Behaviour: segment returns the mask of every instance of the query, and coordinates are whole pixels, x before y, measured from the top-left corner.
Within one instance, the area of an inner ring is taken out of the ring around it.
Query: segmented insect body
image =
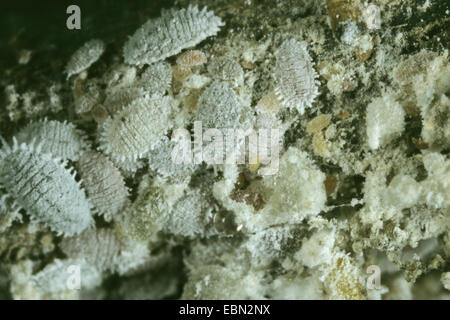
[[[138,197],[131,207],[130,206],[125,214],[121,216],[118,224],[121,232],[133,239],[137,239],[140,241],[147,241],[153,238],[156,233],[163,230],[168,233],[191,238],[201,234],[204,237],[212,235],[215,231],[210,228],[213,219],[209,199],[200,189],[194,189],[189,192],[185,192],[186,185],[184,183],[178,184],[167,183],[158,177],[150,184],[146,180],[141,184]]]
[[[193,164],[174,163],[172,156],[173,151],[176,147],[176,143],[167,138],[162,140],[154,150],[150,151],[148,156],[149,160],[149,168],[153,171],[158,173],[162,177],[177,181],[181,181],[192,175],[197,168],[197,166]]]
[[[297,109],[301,115],[305,109],[311,107],[312,103],[319,93],[318,88],[319,83],[316,79],[318,76],[313,67],[313,62],[307,50],[306,43],[300,43],[293,39],[286,41],[282,44],[278,54],[274,73],[277,83],[275,90],[278,98],[284,106]]]
[[[243,83],[244,79],[244,73],[242,68],[239,63],[231,58],[223,56],[213,58],[208,66],[208,72],[214,77],[220,80],[226,81],[234,87],[238,86],[238,85]]]
[[[150,64],[140,77],[138,81],[134,81],[129,85],[118,85],[108,89],[106,98],[103,104],[110,114],[114,114],[115,113],[125,106],[129,105],[135,99],[144,97],[147,94],[153,95],[158,94],[163,95],[171,87],[172,75],[172,70],[170,64],[163,62]]]
[[[75,102],[74,100],[75,108],[75,113],[81,114],[89,112],[104,99],[102,92],[98,84],[94,81],[90,81],[86,86],[87,87],[83,91],[80,96],[75,96]]]
[[[74,53],[67,64],[65,70],[67,74],[67,78],[75,74],[77,74],[87,69],[100,58],[104,51],[104,42],[98,39],[94,39],[87,42]]]
[[[82,150],[87,147],[87,143],[83,133],[72,124],[67,122],[51,121],[46,120],[31,123],[20,131],[16,137],[19,143],[25,143],[30,144],[34,141],[42,142],[41,148],[43,153],[50,153],[55,158],[59,158],[64,160],[68,159],[73,161],[77,161]]]
[[[120,110],[125,106],[129,105],[132,101],[138,98],[141,98],[145,96],[146,92],[143,88],[139,87],[125,87],[123,88],[119,88],[108,94],[103,104],[103,106],[107,109],[109,113],[113,115]]]
[[[74,173],[65,168],[65,163],[55,159],[49,154],[42,153],[39,149],[25,144],[18,145],[15,139],[13,147],[6,146],[0,153],[0,184],[13,196],[16,203],[30,214],[31,218],[47,226],[55,232],[69,236],[81,232],[93,223],[89,203],[79,183],[74,180]]]
[[[215,81],[203,93],[199,98],[198,107],[196,110],[196,120],[201,121],[204,128],[234,128],[238,127],[243,129],[249,126],[252,117],[250,108],[243,107],[238,99],[237,95],[227,82]]]
[[[205,54],[201,51],[197,50],[189,50],[184,52],[178,56],[176,62],[179,66],[187,68],[202,65],[207,62],[207,58]]]
[[[145,163],[143,159],[131,160],[126,160],[128,159],[123,160],[114,158],[111,157],[110,159],[115,166],[119,169],[124,177],[128,178],[133,176],[136,171],[144,167]]]
[[[140,79],[140,83],[146,91],[150,92],[151,95],[156,93],[163,94],[171,87],[172,79],[172,69],[170,65],[165,62],[160,62],[149,65],[147,68],[142,74]]]
[[[69,258],[76,259],[84,259],[90,265],[95,266],[98,270],[103,271],[117,272],[123,274],[130,270],[134,269],[148,261],[149,253],[146,243],[136,242],[130,242],[127,240],[119,238],[114,230],[110,229],[90,229],[77,236],[63,239],[60,246],[63,251]]]
[[[105,220],[109,221],[123,208],[127,201],[128,191],[120,172],[107,157],[100,153],[92,151],[88,151],[83,154],[80,159],[78,165],[80,174],[83,180],[83,185],[85,188],[89,199],[101,215],[105,216]]]
[[[192,238],[199,235],[206,237],[214,233],[214,231],[209,229],[212,219],[211,209],[208,207],[208,203],[204,195],[197,189],[192,192],[181,197],[174,205],[168,213],[163,212],[157,219],[158,222],[164,222],[160,225],[164,225],[166,230],[170,233]]]
[[[126,63],[131,64],[149,64],[158,61],[179,53],[185,48],[191,47],[196,45],[208,37],[215,35],[224,24],[219,17],[215,16],[212,11],[207,11],[206,7],[200,11],[197,6],[189,6],[187,9],[162,11],[161,17],[147,21],[143,26],[138,29],[135,33],[124,45],[124,58]]]
[[[172,127],[171,115],[174,107],[174,100],[167,96],[163,97],[157,95],[150,97],[146,96],[142,98],[135,99],[132,103],[119,112],[112,118],[108,118],[103,125],[103,131],[100,140],[101,144],[100,148],[113,158],[124,161],[127,160],[135,160],[143,157],[143,155],[153,148],[164,136],[167,131]]]

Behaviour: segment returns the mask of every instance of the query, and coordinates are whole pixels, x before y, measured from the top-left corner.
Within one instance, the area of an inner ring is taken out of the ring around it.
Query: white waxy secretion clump
[[[77,74],[87,69],[100,58],[104,51],[104,42],[98,39],[94,39],[87,42],[72,55],[69,61],[66,66],[65,72],[67,73],[67,78],[75,74]]]
[[[386,93],[381,97],[374,99],[368,106],[366,116],[367,126],[366,130],[367,134],[369,147],[374,150],[398,137],[404,128],[404,123],[405,113],[402,107],[391,94]]]
[[[114,215],[118,214],[127,202],[128,190],[125,184],[122,176],[120,172],[107,157],[100,153],[93,151],[88,151],[83,154],[80,159],[78,164],[79,172],[83,180],[83,185],[85,188],[89,199],[98,211],[106,220],[110,221]]]
[[[25,144],[18,145],[15,139],[13,147],[6,146],[0,153],[0,184],[13,196],[16,203],[30,214],[31,218],[47,226],[55,232],[69,236],[81,232],[93,223],[89,203],[79,183],[74,180],[75,174],[65,168],[65,164],[55,159],[49,154],[42,153],[38,148],[34,148]]]
[[[332,258],[332,252],[335,240],[335,234],[334,230],[325,229],[317,232],[313,234],[310,238],[303,241],[301,249],[297,251],[294,257],[298,261],[309,268],[313,268],[319,265],[326,263],[330,263]]]
[[[35,141],[40,142],[42,152],[51,154],[55,158],[66,160],[78,161],[81,151],[87,147],[87,143],[83,133],[72,124],[67,122],[61,122],[52,120],[50,121],[46,120],[31,123],[20,131],[16,137],[19,143],[25,143],[29,144]]]
[[[441,281],[445,289],[450,290],[450,272],[445,272],[443,273],[442,273],[441,277]]]
[[[275,92],[283,105],[298,110],[300,114],[303,114],[305,109],[310,107],[319,93],[318,88],[319,83],[316,79],[318,76],[314,68],[313,62],[307,50],[306,43],[300,43],[293,39],[286,41],[282,44],[278,54],[274,73],[277,84],[275,90]]]
[[[401,174],[394,177],[390,183],[387,189],[387,199],[389,204],[400,209],[409,208],[413,207],[418,201],[421,194],[421,187],[419,183],[414,180],[411,176]]]
[[[124,58],[126,63],[135,65],[144,64],[150,64],[164,59],[177,54],[186,48],[191,47],[196,45],[208,37],[215,35],[224,24],[220,18],[214,15],[213,11],[207,11],[206,7],[201,10],[196,6],[190,6],[186,9],[176,10],[171,9],[162,12],[161,17],[149,20],[132,35],[124,46]]]
[[[279,169],[277,174],[267,178],[267,186],[273,190],[268,201],[268,206],[264,209],[269,211],[271,218],[269,219],[272,224],[289,222],[294,221],[300,222],[309,215],[315,215],[325,208],[326,198],[326,193],[324,184],[325,174],[319,170],[306,153],[294,147],[290,147],[284,154],[280,160]]]
[[[450,160],[446,159],[444,155],[436,152],[430,152],[425,154],[424,153],[423,161],[426,171],[427,169],[428,177],[421,184],[424,191],[422,195],[423,197],[422,201],[432,208],[450,208]]]

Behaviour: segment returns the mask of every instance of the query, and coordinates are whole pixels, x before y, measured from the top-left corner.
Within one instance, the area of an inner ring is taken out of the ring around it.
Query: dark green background
[[[50,59],[62,59],[66,61],[69,56],[86,41],[95,38],[100,38],[106,42],[120,42],[135,31],[139,26],[149,18],[159,16],[162,7],[168,8],[173,6],[173,0],[162,1],[158,0],[108,0],[89,0],[75,1],[59,0],[29,1],[17,0],[15,1],[2,1],[0,13],[0,68],[6,68],[17,63],[17,53],[22,49],[29,49],[34,51],[32,62],[32,67],[45,69]],[[70,4],[77,4],[81,10],[81,30],[67,30],[66,21],[69,15],[65,11]]]

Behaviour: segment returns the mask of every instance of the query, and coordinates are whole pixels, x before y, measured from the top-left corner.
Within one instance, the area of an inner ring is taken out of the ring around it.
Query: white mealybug
[[[110,114],[114,114],[123,107],[128,105],[135,99],[144,97],[147,94],[153,95],[155,94],[164,95],[167,90],[171,87],[172,75],[172,68],[167,62],[159,62],[149,65],[147,68],[140,76],[139,80],[135,81],[128,85],[117,85],[112,87],[107,90],[106,98],[103,104]]]
[[[76,96],[74,100],[75,110],[76,114],[81,114],[89,112],[93,110],[95,106],[101,103],[104,98],[101,90],[99,84],[95,81],[88,82],[84,91],[80,96]]]
[[[243,84],[244,80],[244,73],[242,68],[238,62],[226,56],[219,56],[221,57],[216,57],[212,59],[207,68],[212,77],[220,80],[228,82],[232,87],[236,87]]]
[[[145,90],[151,94],[157,94],[155,93],[163,94],[171,87],[172,81],[172,69],[169,63],[163,62],[160,62],[149,65],[147,68],[140,76],[140,84]]]
[[[113,115],[120,110],[125,106],[129,105],[135,99],[144,97],[146,95],[146,91],[141,87],[122,87],[108,93],[105,100],[103,104],[104,108],[108,111],[109,114]]]
[[[197,166],[193,164],[174,163],[172,156],[173,151],[176,146],[175,142],[165,138],[156,146],[154,150],[150,151],[148,155],[148,159],[149,169],[166,179],[178,181],[182,181],[190,177],[194,172],[197,168]]]
[[[124,161],[127,160],[135,160],[141,158],[161,140],[172,126],[171,116],[172,116],[174,103],[173,99],[167,96],[163,97],[157,95],[150,97],[146,96],[142,98],[135,99],[132,103],[119,112],[112,118],[108,118],[103,125],[102,135],[99,140],[101,144],[100,148],[113,158]]]
[[[51,154],[55,158],[59,158],[64,160],[68,159],[74,161],[78,161],[81,151],[87,148],[87,143],[83,133],[72,124],[65,121],[61,122],[53,120],[44,119],[43,121],[32,122],[18,133],[16,137],[19,143],[25,143],[30,144],[34,141],[38,141],[42,143],[42,152]]]
[[[30,215],[32,219],[45,225],[55,232],[69,236],[80,232],[93,224],[89,202],[80,186],[80,182],[75,181],[75,171],[65,169],[66,163],[54,158],[50,154],[42,153],[39,147],[35,148],[24,143],[19,145],[15,138],[13,147],[5,145],[0,152],[0,183],[14,199],[17,205],[25,209]]]
[[[98,60],[103,53],[105,48],[103,41],[98,39],[94,39],[87,42],[74,53],[67,64],[65,70],[67,74],[67,78],[75,74],[77,74],[87,69],[94,63]]]
[[[182,53],[178,56],[176,61],[177,65],[185,68],[189,68],[202,65],[207,62],[207,58],[204,52],[197,50],[189,50]]]
[[[198,103],[198,107],[195,112],[195,120],[202,122],[203,127],[208,128],[237,128],[246,129],[251,127],[251,123],[253,120],[252,109],[242,105],[239,100],[237,95],[227,82],[214,81],[203,93],[200,97]]]
[[[81,156],[78,165],[78,172],[83,180],[83,184],[89,199],[99,213],[105,217],[105,220],[109,221],[123,208],[127,201],[128,191],[120,172],[107,157],[100,153],[93,151],[87,151]]]
[[[126,63],[136,65],[153,63],[177,54],[186,48],[191,47],[196,45],[208,37],[215,35],[224,24],[220,18],[214,15],[213,11],[207,11],[206,7],[201,10],[196,6],[190,6],[186,9],[176,10],[163,10],[159,18],[149,20],[130,37],[124,46],[124,58]]]
[[[319,83],[316,79],[318,76],[313,67],[313,61],[308,53],[306,43],[300,43],[293,39],[282,42],[276,61],[274,74],[277,84],[275,90],[277,96],[284,106],[298,110],[300,114],[303,114],[305,109],[310,107],[319,93],[318,88]]]

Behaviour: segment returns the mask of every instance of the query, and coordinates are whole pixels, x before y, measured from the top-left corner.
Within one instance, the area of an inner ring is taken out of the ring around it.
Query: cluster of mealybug
[[[196,5],[184,9],[163,11],[160,17],[148,21],[131,36],[123,47],[124,62],[115,63],[114,67],[102,76],[90,79],[85,71],[100,58],[106,48],[102,40],[90,40],[73,54],[65,68],[67,78],[76,75],[71,81],[74,99],[74,111],[81,119],[96,120],[98,127],[97,136],[89,137],[97,140],[98,150],[92,150],[84,133],[72,123],[46,119],[30,123],[17,134],[11,146],[4,142],[0,154],[0,233],[21,217],[24,210],[33,221],[65,237],[60,243],[60,248],[67,257],[66,261],[57,259],[32,277],[31,282],[41,293],[50,294],[66,290],[61,285],[66,279],[60,271],[73,263],[82,265],[88,285],[101,283],[101,272],[125,274],[147,263],[150,256],[146,241],[157,234],[166,233],[185,238],[210,237],[239,231],[235,225],[233,212],[223,209],[207,188],[213,184],[213,179],[203,182],[208,187],[188,184],[199,166],[174,164],[171,158],[175,142],[169,140],[168,135],[176,124],[200,121],[205,128],[220,128],[251,129],[255,124],[255,111],[250,107],[251,99],[246,98],[247,83],[243,67],[232,55],[210,54],[197,50],[188,50],[178,56],[174,68],[166,59],[198,44],[205,39],[217,34],[224,22],[205,8],[200,11]],[[297,109],[301,113],[312,104],[318,94],[316,74],[305,44],[289,39],[282,44],[275,66],[276,89],[259,104],[267,111],[279,111],[278,98],[288,107]],[[137,198],[130,206],[129,193],[123,175],[133,174],[145,164],[144,159],[148,159],[148,175],[142,179]],[[266,238],[265,242],[278,244],[283,242],[277,233],[254,236],[254,243]],[[192,100],[193,108],[184,113],[178,108],[176,96]],[[94,228],[94,222],[113,223],[122,234],[117,233],[115,228]],[[101,214],[104,221],[94,220],[93,213]],[[67,168],[73,161],[77,171]]]
[[[11,226],[12,222],[21,218],[20,209],[29,214],[32,221],[41,224],[62,235],[69,236],[80,233],[94,223],[92,216],[93,209],[104,216],[106,220],[110,220],[125,204],[128,196],[128,192],[121,174],[105,156],[88,150],[88,143],[82,132],[71,123],[45,120],[31,123],[20,131],[13,139],[12,147],[3,139],[3,146],[0,152],[0,184],[2,195],[0,201],[0,230],[4,230]],[[78,167],[84,179],[77,182],[75,169],[67,169],[69,161],[78,161]],[[88,198],[83,187],[88,191]]]

